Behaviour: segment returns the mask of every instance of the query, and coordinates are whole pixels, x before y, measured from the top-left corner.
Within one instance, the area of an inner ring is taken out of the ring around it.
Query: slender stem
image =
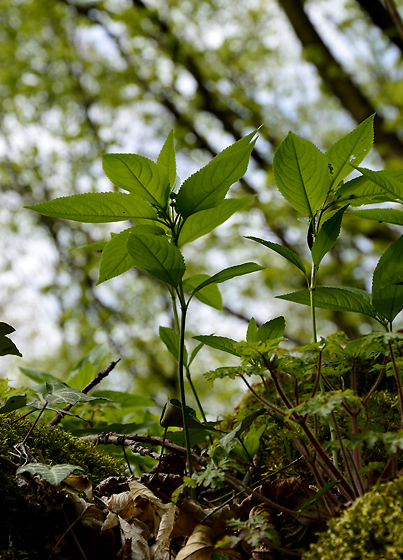
[[[312,262],[311,272],[311,276],[309,288],[310,296],[311,320],[312,324],[313,342],[317,342],[316,314],[315,304],[315,300],[316,278],[316,271],[317,273],[316,265]]]
[[[182,411],[183,424],[185,439],[185,445],[187,453],[188,470],[190,478],[192,476],[193,472],[191,450],[189,432],[186,410],[186,403],[184,381],[184,352],[185,330],[187,307],[183,300],[183,294],[180,294],[181,311],[179,341],[179,378],[180,392]]]
[[[48,402],[46,401],[43,406],[35,420],[30,428],[23,441],[22,440],[22,445],[25,445],[29,437],[40,418],[45,409],[48,404]]]
[[[392,362],[395,375],[397,383],[399,397],[401,413],[401,426],[403,429],[403,393],[401,380],[399,371],[396,363],[394,354],[391,341],[389,339],[388,344],[389,348]]]

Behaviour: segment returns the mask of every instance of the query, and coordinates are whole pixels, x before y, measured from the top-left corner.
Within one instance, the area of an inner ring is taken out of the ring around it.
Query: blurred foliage
[[[158,325],[173,326],[169,302],[159,284],[133,271],[96,288],[99,252],[76,248],[110,238],[108,226],[93,227],[33,215],[21,206],[77,192],[112,190],[100,166],[102,152],[134,152],[156,159],[162,138],[174,127],[179,171],[182,180],[216,153],[251,130],[264,123],[246,178],[239,183],[238,194],[259,193],[256,202],[231,220],[229,226],[194,245],[185,256],[192,274],[192,260],[209,274],[246,257],[268,267],[268,271],[223,288],[225,312],[205,311],[195,304],[189,319],[189,334],[216,332],[229,335],[253,315],[261,323],[280,313],[291,316],[286,334],[291,341],[306,342],[304,309],[273,299],[273,295],[300,288],[300,280],[282,259],[253,245],[241,235],[256,235],[286,245],[301,254],[305,243],[289,209],[273,188],[271,164],[274,151],[289,129],[318,143],[322,150],[373,112],[377,112],[375,146],[372,167],[402,167],[402,44],[381,1],[364,3],[352,0],[280,0],[246,2],[175,0],[168,4],[154,0],[42,0],[0,0],[0,223],[2,239],[0,258],[1,319],[17,328],[16,343],[25,358],[6,358],[0,374],[17,375],[17,365],[51,372],[58,378],[67,379],[78,361],[97,344],[108,342],[113,359],[123,358],[107,387],[133,391],[162,403],[176,392],[175,364],[158,337]],[[344,222],[344,235],[322,266],[319,283],[367,287],[379,254],[398,236],[398,228],[347,217]],[[372,327],[360,317],[320,311],[319,328],[323,336],[339,329],[354,337]],[[199,374],[220,364],[218,356],[206,353],[194,363],[195,380],[203,394],[208,388]],[[235,388],[223,382],[218,393],[229,403],[234,402]],[[378,7],[382,16],[373,21],[371,7]],[[209,413],[216,402],[209,398]]]

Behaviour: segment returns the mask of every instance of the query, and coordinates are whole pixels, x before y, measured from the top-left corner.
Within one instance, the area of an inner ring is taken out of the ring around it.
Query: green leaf
[[[198,335],[193,337],[196,340],[212,348],[217,349],[236,356],[240,356],[239,355],[235,348],[236,348],[237,342],[234,340],[226,337],[211,335]]]
[[[139,395],[134,394],[123,391],[105,390],[101,390],[92,393],[92,396],[96,398],[105,398],[113,402],[114,405],[118,405],[124,410],[126,415],[127,409],[144,408],[146,407],[155,406],[156,404],[155,400],[150,397]]]
[[[199,291],[210,284],[221,283],[233,278],[244,275],[254,272],[259,271],[265,268],[253,262],[249,262],[229,267],[219,272],[212,276],[208,279],[200,284],[193,290],[192,295],[193,296]]]
[[[326,152],[326,156],[331,167],[331,190],[337,189],[338,184],[346,178],[353,170],[352,164],[359,165],[367,155],[372,148],[374,137],[373,123],[375,115],[371,115],[352,131],[332,145]]]
[[[157,160],[157,164],[158,166],[168,178],[170,188],[172,188],[175,183],[176,179],[176,159],[174,143],[174,134],[173,130],[171,130],[162,148]]]
[[[347,207],[346,205],[337,211],[332,217],[325,221],[313,243],[311,250],[313,263],[318,268],[323,258],[333,246],[340,234],[342,218]]]
[[[4,414],[21,408],[27,405],[27,396],[25,395],[14,395],[7,399],[5,403],[0,408],[0,414]]]
[[[47,382],[52,383],[57,382],[60,380],[59,379],[50,374],[45,372],[41,372],[33,370],[27,368],[19,367],[20,371],[31,379],[37,383],[43,383]]]
[[[389,197],[386,200],[392,202],[397,201],[403,202],[403,169],[390,169],[378,171],[374,171],[365,168],[357,167],[356,169],[362,173],[369,180],[382,190],[384,195]]]
[[[259,341],[258,331],[255,319],[254,320],[253,316],[248,325],[246,336],[246,341],[249,342],[254,342]]]
[[[335,194],[335,202],[343,205],[347,203],[354,207],[370,204],[386,202],[391,201],[391,195],[380,186],[376,184],[368,178],[363,176],[360,176],[349,181],[339,188]]]
[[[151,219],[156,219],[156,211],[146,202],[137,196],[121,193],[105,192],[103,193],[87,193],[57,198],[53,200],[25,207],[46,216],[57,218],[67,219],[80,222],[99,223],[115,222],[129,220],[134,218]]]
[[[196,291],[195,297],[203,303],[212,307],[219,310],[223,310],[222,299],[221,294],[217,285],[218,284],[209,284],[209,285],[197,292]],[[204,282],[211,277],[206,274],[197,274],[187,278],[183,282],[183,286],[184,290],[188,292],[192,292],[195,288],[203,282]]]
[[[371,296],[366,291],[355,288],[347,287],[330,287],[322,286],[315,289],[315,306],[319,308],[346,312],[347,311],[361,313],[378,320],[377,314],[371,303]],[[275,297],[286,300],[310,306],[310,293],[308,289],[295,292]]]
[[[160,422],[161,426],[165,428],[174,427],[183,427],[182,404],[176,399],[169,399],[163,408],[161,415]],[[197,418],[195,410],[187,406],[186,407],[186,412],[188,427],[191,429],[197,429],[206,428],[215,431],[214,426],[220,422],[210,422],[202,423]]]
[[[227,199],[217,206],[213,208],[202,210],[191,215],[185,220],[178,239],[178,245],[180,246],[193,241],[207,234],[230,218],[233,214],[241,209],[252,201],[256,195],[252,195],[238,199]]]
[[[37,475],[41,478],[54,486],[59,486],[64,479],[76,470],[84,471],[83,468],[75,465],[65,464],[60,464],[49,467],[48,465],[40,463],[29,463],[22,466],[17,469],[16,474],[21,474],[25,472],[28,472],[33,475]]]
[[[277,187],[286,200],[298,211],[312,219],[325,201],[329,191],[329,183],[328,164],[325,155],[312,143],[290,132],[277,149],[273,162],[273,169]]]
[[[204,345],[203,343],[200,343],[192,350],[189,362],[188,361],[188,366],[190,366],[196,357],[197,355]]]
[[[316,505],[322,497],[325,494],[335,486],[342,481],[340,480],[334,480],[336,481],[331,481],[324,485],[317,493],[314,499],[305,503],[298,512],[298,514],[299,514],[308,509]]]
[[[226,378],[235,379],[241,374],[243,373],[243,369],[239,366],[225,366],[212,371],[209,371],[203,374],[208,384],[212,387],[216,379],[222,379]]]
[[[280,316],[265,323],[258,329],[257,334],[258,336],[257,341],[261,341],[264,342],[268,340],[274,339],[278,339],[283,337],[285,329],[285,320],[283,316]]]
[[[170,328],[161,326],[159,328],[159,334],[160,338],[174,358],[179,362],[179,334],[174,330]],[[184,363],[187,364],[188,362],[188,355],[186,347],[184,349]]]
[[[168,203],[170,182],[168,177],[162,168],[154,162],[146,157],[134,154],[107,154],[102,157],[104,171],[113,184],[134,194],[149,202],[159,208],[165,209]]]
[[[371,220],[393,224],[403,226],[403,211],[392,208],[373,208],[371,209],[365,209],[361,210],[349,211],[349,213],[358,217]]]
[[[76,364],[72,373],[73,375],[81,370],[87,363],[91,363],[95,370],[99,370],[106,358],[110,353],[110,348],[107,342],[105,342],[96,345]]]
[[[10,325],[4,322],[0,322],[0,337],[5,336],[14,332],[15,332],[15,329]]]
[[[46,383],[46,392],[42,395],[45,401],[51,404],[59,403],[65,403],[73,405],[79,402],[89,402],[100,398],[103,400],[110,400],[103,397],[94,397],[86,394],[76,389],[69,387],[66,383],[62,382],[57,382],[55,383]]]
[[[0,322],[0,356],[9,355],[16,355],[22,358],[22,354],[19,351],[14,342],[9,339],[6,335],[13,333],[15,330],[12,326],[4,322]]]
[[[185,180],[180,189],[176,198],[176,208],[183,218],[187,218],[191,215],[202,210],[213,208],[222,202],[231,185],[243,177],[246,171],[248,166],[250,155],[256,142],[252,140],[258,131],[253,132],[227,148],[219,154],[204,167]]]
[[[247,239],[250,239],[261,244],[265,246],[284,257],[301,271],[302,271],[305,277],[307,277],[305,266],[302,261],[297,254],[290,249],[273,242],[263,240],[259,238],[251,236],[246,236]]]
[[[389,247],[381,257],[374,271],[372,285],[372,302],[375,309],[391,323],[396,316],[403,308],[403,284],[397,284],[397,282],[403,282],[403,236],[401,236]]]
[[[169,242],[168,238],[164,236],[148,235],[141,235],[132,233],[127,240],[127,248],[135,266],[140,269],[144,270],[156,278],[174,287],[178,286],[185,272],[186,268],[183,257],[178,248]]]
[[[229,433],[220,440],[219,445],[224,448],[231,443],[233,439],[239,436],[250,427],[256,418],[267,412],[267,409],[260,409],[248,415]]]

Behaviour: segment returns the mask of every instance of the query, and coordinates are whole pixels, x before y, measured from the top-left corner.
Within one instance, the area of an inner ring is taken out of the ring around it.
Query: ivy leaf
[[[375,309],[384,317],[391,323],[396,316],[403,308],[403,236],[401,236],[389,247],[381,257],[374,271],[372,285],[372,302]],[[397,283],[402,282],[402,284]]]
[[[86,394],[76,389],[69,387],[65,382],[58,382],[54,383],[46,383],[46,392],[42,395],[45,401],[51,404],[59,403],[64,403],[73,405],[79,402],[88,402],[99,399],[106,400],[111,400],[103,397],[94,397]]]
[[[250,239],[263,245],[267,247],[285,258],[295,266],[307,277],[305,266],[299,256],[295,252],[288,248],[273,242],[263,240],[259,238],[251,236],[246,236],[247,239]]]
[[[169,185],[172,188],[175,183],[176,179],[176,158],[174,144],[174,134],[173,130],[171,130],[162,148],[157,160],[157,164],[160,169],[162,169],[163,173],[168,177]]]
[[[134,154],[107,154],[102,156],[103,166],[104,171],[113,184],[130,192],[157,207],[164,209],[167,207],[169,195],[169,179],[163,169],[154,162],[146,157]]]
[[[373,208],[371,209],[365,209],[361,210],[349,211],[349,213],[358,217],[371,220],[393,224],[403,226],[403,211],[392,208]]]
[[[259,271],[265,268],[253,262],[249,262],[238,265],[232,266],[222,270],[200,284],[193,290],[192,295],[193,296],[199,291],[204,288],[210,284],[221,283],[236,277],[248,274],[254,272]]]
[[[352,164],[359,165],[367,155],[372,148],[374,137],[373,123],[375,115],[371,115],[359,125],[355,129],[332,145],[326,152],[326,156],[331,167],[331,179],[330,187],[333,191],[353,170]]]
[[[144,270],[156,278],[174,287],[178,286],[185,272],[186,268],[183,257],[178,248],[169,242],[168,238],[164,236],[150,235],[143,235],[132,233],[127,240],[127,248],[135,266],[140,269]]]
[[[246,171],[248,166],[250,155],[256,142],[252,140],[258,131],[253,132],[227,148],[220,153],[204,167],[192,175],[184,181],[176,197],[176,207],[178,212],[186,219],[191,215],[202,210],[213,208],[222,202],[231,185],[243,177]]]
[[[195,293],[195,297],[205,304],[216,309],[221,310],[223,309],[222,300],[221,294],[217,285],[218,284],[209,284],[199,291]],[[183,286],[184,290],[188,292],[192,292],[199,285],[204,282],[211,277],[206,274],[197,274],[187,278],[183,282]]]
[[[348,311],[362,313],[377,320],[380,320],[371,302],[371,296],[366,291],[355,288],[347,287],[332,287],[322,286],[315,289],[315,306],[324,309],[348,312]],[[286,300],[310,306],[310,293],[308,289],[295,292],[275,297]]]
[[[236,199],[227,199],[213,208],[211,208],[194,213],[185,220],[178,239],[178,245],[180,246],[193,241],[207,234],[230,218],[233,214],[241,209],[252,201],[256,195]]]
[[[287,136],[277,149],[273,162],[274,175],[278,189],[287,201],[298,211],[312,219],[325,201],[329,191],[329,184],[328,165],[326,157],[315,145],[291,132]]]
[[[318,267],[323,258],[329,251],[332,248],[340,234],[342,219],[347,206],[341,208],[326,221],[325,221],[311,247],[312,258],[315,266]]]
[[[22,355],[12,340],[8,338],[8,334],[15,332],[15,329],[10,325],[4,322],[0,322],[0,356],[9,355],[14,355],[22,357]]]
[[[16,474],[21,474],[25,472],[29,472],[33,475],[37,475],[44,480],[54,486],[59,486],[64,479],[76,470],[84,471],[83,468],[75,465],[65,464],[60,464],[49,467],[48,465],[40,463],[28,463],[28,464],[21,466],[17,469]]]
[[[237,342],[230,338],[220,336],[210,335],[199,335],[192,337],[196,340],[212,348],[217,349],[236,356],[240,356],[236,350]]]
[[[102,193],[86,193],[57,198],[49,201],[25,207],[46,216],[57,218],[68,219],[74,221],[92,223],[102,223],[123,221],[136,218],[149,219],[153,220],[156,219],[156,211],[146,202],[137,196],[121,193],[106,192]]]
[[[159,334],[160,338],[165,345],[169,351],[178,362],[179,360],[179,334],[174,330],[170,328],[161,326],[159,328]],[[188,362],[188,355],[186,347],[184,349],[184,363],[187,364]]]

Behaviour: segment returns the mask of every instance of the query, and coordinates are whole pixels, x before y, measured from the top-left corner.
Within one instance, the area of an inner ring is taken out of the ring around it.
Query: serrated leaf
[[[285,320],[283,316],[280,316],[265,323],[258,328],[257,335],[258,336],[257,340],[264,342],[268,340],[275,339],[279,339],[283,337],[285,329]]]
[[[256,418],[267,412],[267,409],[260,409],[248,415],[229,433],[220,440],[219,446],[226,447],[234,438],[239,436],[250,427]]]
[[[165,345],[169,351],[178,362],[179,360],[179,334],[174,330],[170,328],[161,326],[159,328],[159,334],[160,338]],[[188,355],[186,347],[184,349],[184,363],[187,364],[188,362]]]
[[[371,220],[393,224],[403,226],[403,212],[399,210],[392,208],[374,208],[370,209],[365,209],[361,210],[349,211],[349,213],[358,217]]]
[[[102,193],[87,193],[79,194],[58,198],[45,202],[25,207],[46,216],[82,222],[93,223],[102,223],[123,221],[135,218],[148,219],[156,219],[156,211],[146,202],[137,196],[121,193],[106,192]]]
[[[315,289],[315,307],[331,310],[342,311],[346,311],[362,313],[378,320],[377,314],[371,303],[371,296],[366,291],[355,288],[345,287],[332,287],[322,286]],[[275,297],[286,300],[310,306],[310,293],[308,289],[295,292]]]
[[[42,396],[45,401],[51,404],[56,404],[64,403],[73,405],[79,402],[88,402],[99,399],[106,400],[110,400],[103,397],[94,397],[86,394],[76,389],[69,387],[65,382],[57,382],[53,383],[46,383],[46,392]]]
[[[17,469],[16,474],[21,474],[25,472],[28,472],[33,475],[37,475],[54,486],[59,486],[64,479],[76,470],[84,471],[83,468],[75,465],[65,464],[60,464],[50,467],[47,465],[40,463],[29,463],[22,466]]]
[[[168,177],[169,185],[172,188],[175,183],[176,179],[176,159],[174,143],[174,133],[172,129],[168,135],[166,140],[157,159],[157,165],[163,170],[164,174]]]
[[[291,132],[287,136],[277,149],[273,162],[274,175],[278,189],[287,201],[298,211],[312,219],[325,201],[329,191],[329,183],[328,166],[326,157],[315,145]]]
[[[335,201],[340,204],[348,204],[353,207],[369,204],[373,204],[387,202],[391,200],[391,195],[380,186],[376,184],[368,178],[363,176],[360,176],[349,181],[340,187],[335,194]]]
[[[183,218],[187,218],[196,212],[210,208],[213,208],[222,202],[231,185],[243,177],[246,171],[248,166],[250,155],[256,142],[252,140],[258,131],[255,131],[228,147],[219,154],[204,167],[185,180],[178,193],[176,199],[176,208]]]
[[[48,373],[29,369],[28,368],[20,367],[20,371],[31,379],[37,383],[43,383],[47,382],[52,383],[57,382],[60,380],[59,379]]]
[[[383,191],[384,196],[388,196],[387,201],[393,202],[398,201],[403,202],[403,169],[390,169],[378,171],[374,171],[366,168],[357,167],[356,169],[361,172],[364,176]]]
[[[324,223],[319,231],[317,236],[314,241],[311,250],[313,263],[318,267],[323,258],[333,246],[340,234],[342,219],[347,206],[341,208],[326,221]]]
[[[216,309],[221,310],[223,309],[222,300],[221,294],[217,285],[218,284],[210,284],[199,291],[195,293],[195,297],[205,304]],[[195,288],[203,282],[204,282],[211,277],[206,274],[197,274],[187,278],[183,282],[183,286],[184,290],[188,292],[192,292]]]
[[[112,237],[103,250],[101,258],[99,277],[97,285],[120,275],[129,270],[135,266],[134,261],[129,252],[127,246],[127,242],[130,235],[136,228],[129,228]]]
[[[368,154],[372,147],[374,139],[373,123],[375,115],[371,115],[352,131],[332,145],[326,152],[326,156],[331,167],[331,181],[330,186],[332,190],[354,170],[350,164],[359,165]]]
[[[220,367],[215,370],[206,372],[203,375],[210,386],[213,387],[214,381],[217,379],[222,379],[226,378],[235,379],[244,372],[240,366],[223,366],[225,367]]]
[[[107,154],[102,157],[104,171],[113,184],[130,192],[158,207],[165,209],[167,206],[169,194],[169,179],[165,172],[153,161],[143,156],[132,154]]]
[[[211,208],[194,213],[185,220],[178,239],[178,245],[182,246],[187,243],[191,242],[207,234],[230,218],[236,212],[240,210],[254,199],[256,195],[252,195],[238,199],[227,199],[217,206],[213,208]]]
[[[302,272],[306,278],[307,276],[306,270],[304,264],[297,254],[288,248],[273,242],[263,240],[259,238],[251,236],[246,236],[247,239],[250,239],[267,247],[285,258]]]
[[[239,355],[235,348],[236,348],[237,342],[234,340],[226,337],[211,335],[198,335],[193,337],[196,340],[212,348],[217,349],[236,356],[240,356]]]
[[[4,414],[21,408],[27,405],[27,396],[25,395],[14,395],[7,399],[3,406],[0,407],[0,414]]]
[[[156,278],[174,287],[178,286],[185,272],[186,268],[183,257],[178,248],[169,242],[168,238],[164,236],[148,235],[149,236],[132,233],[127,240],[127,248],[135,266],[140,269],[144,270]]]
[[[403,282],[403,236],[401,236],[389,247],[381,257],[374,271],[372,286],[372,302],[375,309],[391,323],[399,312],[403,309],[403,285],[397,284],[397,282]]]
[[[246,336],[246,341],[249,342],[254,342],[259,340],[258,333],[258,331],[255,319],[254,320],[253,316],[248,325]]]
[[[249,262],[229,267],[217,273],[199,285],[193,290],[192,295],[193,296],[199,291],[204,288],[210,284],[218,283],[222,283],[233,278],[262,270],[265,268],[253,262]]]

